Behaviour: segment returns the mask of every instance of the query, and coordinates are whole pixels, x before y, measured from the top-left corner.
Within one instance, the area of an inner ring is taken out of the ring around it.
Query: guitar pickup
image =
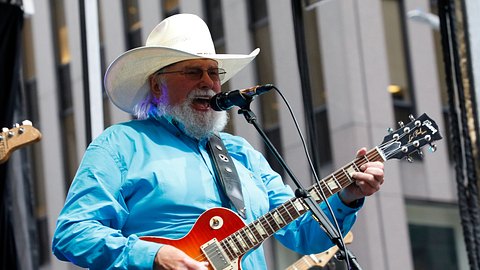
[[[220,269],[225,269],[232,264],[230,260],[221,247],[220,244],[216,238],[213,238],[213,239],[207,242],[200,247],[203,252],[207,258],[210,264],[215,270]]]

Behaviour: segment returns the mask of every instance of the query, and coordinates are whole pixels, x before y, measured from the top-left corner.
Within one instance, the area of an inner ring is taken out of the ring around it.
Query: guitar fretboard
[[[309,210],[304,202],[302,198],[293,198],[266,214],[234,233],[222,240],[220,244],[228,257],[232,260],[241,256],[251,249],[259,245],[273,234],[287,225],[305,213]],[[366,155],[358,158],[320,181],[307,190],[312,197],[318,203],[322,202],[323,198],[322,193],[327,198],[353,183],[352,176],[354,172],[360,171],[360,167],[367,162],[380,161],[384,163],[385,159],[381,154],[378,147],[368,151]]]

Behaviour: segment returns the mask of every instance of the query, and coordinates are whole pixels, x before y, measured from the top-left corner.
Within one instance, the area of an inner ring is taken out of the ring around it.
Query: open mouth
[[[194,97],[192,101],[192,107],[198,110],[208,110],[210,107],[210,98],[212,97],[206,96],[196,96],[198,97]]]

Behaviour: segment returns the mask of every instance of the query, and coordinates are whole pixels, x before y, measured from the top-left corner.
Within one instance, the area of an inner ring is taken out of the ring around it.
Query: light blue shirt
[[[211,161],[206,148],[206,141],[197,141],[187,136],[176,126],[164,117],[132,121],[111,126],[89,145],[68,193],[64,207],[59,216],[53,240],[53,252],[59,259],[70,261],[80,266],[92,269],[152,269],[155,256],[162,244],[141,240],[140,236],[158,236],[177,239],[186,235],[203,212],[214,207],[220,207],[225,200],[217,186]],[[292,189],[283,183],[281,177],[271,169],[264,157],[242,138],[225,133],[219,134],[234,161],[241,181],[248,224],[293,197]],[[287,247],[303,254],[320,252],[330,247],[331,242],[308,212],[276,233],[275,237]],[[344,235],[349,231],[355,220],[358,209],[345,206],[336,194],[328,199]],[[263,249],[259,247],[247,253],[242,260],[242,269],[267,269]]]

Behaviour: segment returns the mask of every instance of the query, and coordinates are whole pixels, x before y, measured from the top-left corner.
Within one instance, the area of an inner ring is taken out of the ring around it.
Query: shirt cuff
[[[338,193],[331,197],[331,203],[336,207],[336,211],[341,213],[348,214],[354,213],[358,211],[364,204],[365,200],[365,198],[359,199],[347,205],[341,199],[339,195],[339,193]]]
[[[131,269],[153,269],[154,263],[155,258],[158,251],[164,245],[162,244],[141,240],[137,240],[129,254],[129,266],[135,266]]]

